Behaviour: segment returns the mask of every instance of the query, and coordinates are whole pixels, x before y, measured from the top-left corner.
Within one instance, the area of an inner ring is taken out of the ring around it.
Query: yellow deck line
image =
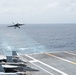
[[[76,65],[76,62],[75,62],[62,58],[52,54],[46,53],[45,52],[46,55],[51,56],[56,58],[67,62],[72,64]]]

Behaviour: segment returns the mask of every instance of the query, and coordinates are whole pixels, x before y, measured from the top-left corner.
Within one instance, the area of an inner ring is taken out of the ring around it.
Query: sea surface
[[[18,28],[15,29],[11,27],[6,27],[11,24],[0,24],[0,49],[2,52],[3,50],[6,55],[11,55],[11,52],[14,50],[18,52],[18,53],[25,54],[25,53],[28,54],[42,53],[47,52],[52,52],[65,51],[76,50],[76,24],[27,24],[21,27],[20,29]]]

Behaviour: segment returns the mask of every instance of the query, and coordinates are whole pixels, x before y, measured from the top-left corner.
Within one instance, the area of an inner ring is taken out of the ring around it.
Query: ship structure
[[[60,51],[48,53],[49,52],[44,53],[34,54],[18,54],[18,52],[14,51],[12,51],[12,55],[10,56],[4,56],[0,55],[0,75],[76,75],[76,51]]]

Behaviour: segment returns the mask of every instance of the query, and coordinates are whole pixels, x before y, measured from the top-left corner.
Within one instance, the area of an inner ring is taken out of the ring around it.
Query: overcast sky
[[[16,22],[23,23],[28,23],[26,24],[33,23],[76,23],[76,0],[0,0],[0,23],[9,23],[13,22],[18,23]]]

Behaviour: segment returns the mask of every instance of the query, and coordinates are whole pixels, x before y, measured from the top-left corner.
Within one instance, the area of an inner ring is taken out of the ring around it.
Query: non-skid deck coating
[[[48,53],[38,54],[30,55],[24,54],[26,55],[20,55],[22,58],[22,60],[26,60],[26,59],[30,62],[26,64],[28,64],[28,65],[39,70],[38,72],[27,72],[28,75],[76,75],[76,51],[67,51],[69,52],[65,51],[63,52],[52,53]]]

